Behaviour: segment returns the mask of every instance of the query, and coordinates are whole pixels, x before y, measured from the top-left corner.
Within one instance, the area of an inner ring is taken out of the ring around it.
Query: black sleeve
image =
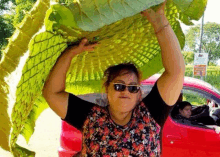
[[[92,108],[95,104],[89,102],[81,99],[78,97],[72,94],[69,94],[68,105],[66,117],[63,119],[62,120],[66,121],[66,122],[80,130],[81,130],[88,114],[91,110]]]
[[[157,85],[157,82],[156,82],[153,87],[149,94],[143,99],[144,104],[145,104],[149,111],[151,115],[162,128],[169,114],[170,109],[171,111],[172,106],[169,106],[164,102],[159,93]]]

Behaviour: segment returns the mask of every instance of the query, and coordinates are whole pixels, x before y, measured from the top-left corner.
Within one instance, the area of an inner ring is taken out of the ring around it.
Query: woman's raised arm
[[[75,46],[70,48],[67,48],[61,55],[58,59],[56,63],[50,73],[47,80],[46,81],[42,92],[44,97],[48,103],[51,109],[59,116],[64,119],[66,115],[67,111],[69,93],[65,92],[65,85],[66,75],[71,63],[72,58],[78,54],[82,53],[84,51],[94,51],[94,48],[97,44],[86,45],[88,39],[84,39],[80,42],[79,46]]]
[[[159,92],[164,101],[170,106],[175,104],[180,94],[181,90],[183,86],[184,77],[185,69],[185,65],[182,53],[181,54],[181,49],[177,38],[166,17],[164,11],[165,6],[166,2],[164,2],[161,6],[156,12],[151,9],[146,10],[142,12],[142,15],[147,18],[154,28],[155,32],[156,35],[161,48],[162,62],[165,69],[165,71],[158,80],[157,84]]]

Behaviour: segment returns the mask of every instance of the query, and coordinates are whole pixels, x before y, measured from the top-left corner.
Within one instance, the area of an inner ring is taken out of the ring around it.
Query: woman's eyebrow
[[[138,85],[138,83],[136,82],[131,82],[127,85]],[[126,83],[122,80],[117,80],[114,82],[119,82],[124,84]]]
[[[124,84],[126,83],[122,80],[118,80],[114,81],[117,82],[124,83]]]
[[[138,85],[138,83],[136,82],[130,82],[129,85]]]

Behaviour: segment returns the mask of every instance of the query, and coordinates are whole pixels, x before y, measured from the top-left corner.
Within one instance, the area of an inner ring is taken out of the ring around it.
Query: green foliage
[[[202,51],[209,54],[209,61],[215,63],[219,58],[220,60],[220,24],[208,22],[209,23],[204,24],[204,31],[202,43]],[[198,53],[199,51],[200,39],[200,25],[196,25],[195,27],[192,27],[187,31],[186,36],[186,47],[188,48],[195,53]]]
[[[211,62],[211,60],[208,64],[208,66],[217,66],[217,63],[215,62]]]
[[[8,39],[12,34],[14,30],[14,28],[12,24],[13,22],[12,23],[14,16],[13,11],[10,11],[11,9],[8,4],[9,4],[10,0],[1,0],[0,3],[0,60],[1,60],[3,52],[3,50],[6,46],[8,43]],[[5,12],[7,11],[7,13],[3,13]],[[11,14],[8,14],[9,13]]]
[[[208,66],[207,71],[207,76],[203,78],[203,80],[209,83],[220,91],[220,66]],[[185,76],[193,77],[193,69],[193,65],[186,65],[185,70]],[[164,71],[164,69],[161,69],[158,73],[162,74]],[[200,76],[194,76],[196,78],[200,79]]]
[[[45,25],[47,30],[49,31],[53,31],[53,29],[63,27],[67,27],[75,29],[79,28],[78,27],[76,24],[74,17],[71,11],[66,7],[62,5],[56,4],[54,5],[52,5],[50,9],[47,12],[45,20]],[[68,34],[72,32],[67,32]]]
[[[207,72],[207,76],[203,78],[204,80],[205,81],[209,83],[219,90],[220,90],[220,66],[208,66]],[[191,65],[187,65],[186,68],[185,72],[185,76],[188,76],[193,77],[193,66]],[[200,79],[199,75],[198,77],[196,76],[195,78],[199,78]]]
[[[23,126],[24,126],[26,122],[27,129],[31,132],[27,132],[27,130],[23,130],[23,134],[27,141],[27,143],[34,130],[33,126],[36,119],[39,115],[45,108],[45,101],[42,103],[36,102],[40,97],[43,85],[48,74],[51,68],[52,68],[61,52],[66,48],[66,44],[64,39],[59,35],[54,34],[47,32],[45,33],[40,33],[33,38],[30,43],[31,47],[30,46],[30,51],[34,51],[32,50],[35,49],[41,48],[41,52],[37,54],[31,53],[22,71],[23,76],[17,86],[17,91],[16,95],[18,99],[17,100],[14,105],[11,117],[12,118],[13,128],[11,136],[11,145],[13,146],[16,141],[18,136],[22,130]],[[43,62],[47,57],[48,59],[47,61],[51,63],[46,69],[45,67],[45,62]],[[42,45],[44,41],[48,41],[46,47]],[[37,79],[42,81],[37,81],[33,78],[37,75]],[[31,122],[26,119],[30,114],[29,120],[30,118]],[[36,103],[39,105],[35,106],[35,104]],[[46,51],[48,53],[42,53]],[[24,97],[23,93],[26,93]],[[54,42],[50,42],[50,40]],[[30,112],[34,110],[34,112]]]
[[[25,122],[24,126],[21,132],[22,136],[25,138],[27,143],[28,143],[30,138],[34,132],[35,125],[36,121],[42,112],[47,108],[48,108],[48,104],[47,104],[45,99],[42,96],[40,97],[36,100],[34,105],[33,108],[28,116],[26,121]]]
[[[189,25],[193,25],[192,19],[193,20],[199,20],[199,18],[203,15],[204,9],[207,3],[207,0],[202,1],[198,0],[174,0],[172,1],[176,4],[177,8],[181,10],[179,13],[179,18],[184,24]]]
[[[16,146],[12,148],[12,152],[14,157],[35,157],[35,152],[29,150],[20,146],[17,144],[14,145]]]
[[[0,120],[1,118],[0,125],[0,135],[1,139],[0,142],[0,146],[4,149],[8,151],[16,151],[17,148],[19,153],[26,149],[21,149],[15,145],[16,144],[12,142],[18,138],[13,135],[20,133],[19,129],[20,130],[28,124],[23,119],[19,119],[16,123],[11,124],[11,115],[9,116],[11,112],[9,109],[13,107],[8,105],[13,105],[14,97],[16,90],[17,82],[19,81],[23,66],[20,63],[24,62],[24,59],[20,60],[25,53],[28,49],[28,44],[31,39],[39,30],[42,26],[46,11],[49,7],[49,0],[45,0],[42,2],[41,0],[33,7],[28,16],[26,16],[14,32],[12,36],[9,40],[9,43],[5,49],[5,54],[2,59],[0,63]],[[14,114],[18,113],[28,117],[28,113],[23,110],[21,110],[22,113],[15,111]],[[30,114],[36,117],[39,112],[35,112],[37,114]],[[12,126],[14,131],[12,133],[11,131]],[[38,107],[39,109],[44,106]],[[11,140],[11,146],[9,140]],[[14,138],[10,138],[13,136]],[[21,124],[24,123],[24,125]],[[32,108],[35,109],[37,108]]]
[[[202,105],[206,104],[206,98],[202,97],[198,95],[188,94],[190,93],[184,93],[183,96],[183,101],[187,101],[191,103],[193,105],[199,106]]]
[[[33,6],[33,4],[37,1],[35,0],[24,0],[26,1],[20,0],[15,1],[7,0],[3,0],[1,1],[0,2],[0,12],[7,11],[7,13],[5,14],[0,15],[0,25],[1,29],[0,34],[0,59],[1,61],[3,51],[6,47],[8,43],[8,38],[12,35],[14,31],[16,26],[21,22],[24,17],[24,16]],[[8,6],[8,2],[13,2],[15,5],[9,8]]]
[[[123,18],[134,16],[134,15],[139,13],[145,9],[154,6],[163,2],[165,0],[159,0],[155,1],[149,0],[137,0],[125,2],[123,1],[114,1],[110,2],[109,0],[98,0],[94,1],[90,0],[84,1],[82,0],[78,1],[74,1],[68,0],[68,5],[67,7],[71,10],[73,18],[79,20],[76,20],[77,26],[81,29],[85,31],[95,31],[102,27],[106,25],[109,25],[120,20],[125,19]],[[59,19],[57,19],[53,21],[57,23],[59,24]]]
[[[5,19],[4,16],[0,16],[0,48],[1,48],[7,44],[8,43],[7,38],[9,38],[11,36],[14,29],[10,24],[10,22],[9,24],[10,19]]]
[[[208,66],[207,72],[207,76],[202,79],[206,82],[207,82],[217,89],[219,92],[220,90],[220,66]],[[202,97],[197,95],[195,96],[194,96],[191,94],[184,94],[183,99],[184,100],[186,100],[190,102],[194,105],[201,105],[206,104],[206,99]],[[187,65],[186,68],[185,76],[193,77],[193,65]],[[195,78],[200,79],[200,77],[199,76],[195,76]]]
[[[220,91],[220,76],[219,72],[216,71],[211,73],[202,79],[204,80],[204,81],[209,83],[210,84],[219,91]],[[202,105],[206,104],[206,98],[205,98],[201,96],[196,95],[194,96],[191,94],[184,94],[183,99],[184,100],[191,102],[194,105]],[[199,79],[201,78],[198,77],[194,77]],[[220,69],[219,67],[218,71]],[[211,75],[212,74],[214,75]]]
[[[206,77],[205,76],[204,81],[205,81],[209,83],[214,86],[214,87],[220,91],[220,80],[219,82],[220,78],[220,75],[210,75]]]
[[[23,19],[25,15],[29,10],[30,12],[30,10],[33,6],[36,1],[37,0],[16,0],[16,10],[15,8],[16,14],[14,18],[13,25],[16,27]]]
[[[9,9],[8,6],[8,2],[9,4],[10,0],[1,0],[0,3],[0,14],[1,12],[1,15],[4,10],[8,10]]]
[[[12,33],[14,32],[14,28],[12,24],[13,16],[14,15],[10,15],[6,14],[5,15],[1,15],[0,18],[0,61],[1,61],[3,50],[6,46],[8,43],[8,38],[11,37]]]
[[[183,51],[182,54],[183,54],[184,60],[186,65],[191,64],[193,64],[194,60],[194,53],[190,51]]]

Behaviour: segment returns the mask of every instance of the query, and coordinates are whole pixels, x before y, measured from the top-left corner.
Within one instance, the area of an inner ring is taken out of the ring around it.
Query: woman
[[[205,128],[205,125],[216,125],[216,124],[213,118],[208,115],[209,110],[208,110],[207,106],[202,106],[207,108],[207,110],[203,113],[205,114],[201,117],[196,117],[198,116],[191,117],[192,113],[192,106],[189,102],[185,101],[182,102],[179,102],[177,106],[179,113],[180,114],[177,114],[175,118],[181,122],[182,123],[190,124],[195,125],[204,126]],[[203,110],[204,112],[204,109]]]
[[[189,102],[185,101],[183,101],[179,103],[178,102],[177,106],[179,113],[180,114],[177,114],[176,118],[178,119],[182,119],[191,120],[189,118],[191,117],[192,113],[192,106]]]
[[[152,90],[143,100],[141,100],[140,81],[140,75],[137,69],[134,65],[129,63],[121,64],[108,68],[105,72],[105,76],[106,80],[104,84],[108,100],[108,107],[101,107],[92,103],[87,102],[69,93],[65,92],[65,84],[66,74],[70,65],[72,57],[84,51],[93,51],[98,44],[86,45],[87,41],[85,38],[78,46],[68,49],[59,57],[46,82],[43,90],[43,94],[49,105],[62,119],[82,131],[83,135],[83,142],[81,154],[83,156],[87,155],[92,156],[160,156],[160,138],[161,128],[164,124],[171,106],[174,105],[178,98],[183,85],[185,67],[183,58],[177,38],[170,25],[164,13],[165,2],[156,12],[150,9],[142,12],[142,16],[150,21],[153,27],[162,51],[162,60],[165,71],[157,81]]]

